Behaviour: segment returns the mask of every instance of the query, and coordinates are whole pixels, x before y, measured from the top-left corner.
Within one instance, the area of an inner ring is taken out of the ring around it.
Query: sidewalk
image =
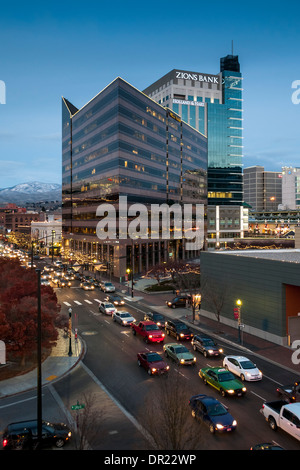
[[[116,288],[128,302],[134,302],[137,307],[148,305],[150,310],[151,309],[163,314],[167,317],[180,319],[196,330],[204,332],[218,341],[219,340],[241,347],[241,354],[246,355],[251,352],[253,354],[281,366],[286,370],[290,370],[293,373],[300,373],[300,365],[293,364],[291,357],[294,350],[290,348],[281,346],[270,342],[247,333],[243,333],[242,338],[242,344],[239,343],[238,330],[222,323],[218,323],[209,312],[200,311],[193,322],[191,309],[187,308],[181,308],[171,309],[164,304],[174,296],[173,292],[151,294],[147,293],[143,290],[145,286],[150,284],[149,280],[143,279],[134,285],[134,296],[131,298],[131,289],[128,290],[127,286],[114,282]],[[80,360],[84,353],[84,345],[79,337],[76,342],[73,334],[72,337],[72,356],[68,356],[69,348],[69,339],[61,335],[58,340],[56,347],[52,350],[51,355],[42,363],[42,385],[48,384],[62,377],[75,367]],[[37,372],[34,370],[26,374],[0,382],[0,398],[16,394],[27,390],[34,389],[37,385]]]
[[[50,383],[62,377],[75,367],[81,358],[84,352],[83,344],[79,338],[75,341],[73,333],[71,343],[72,355],[68,356],[69,350],[69,339],[60,334],[56,345],[52,350],[50,355],[42,364],[42,386]],[[2,398],[33,389],[37,387],[37,368],[28,373],[23,375],[0,381],[0,398]]]

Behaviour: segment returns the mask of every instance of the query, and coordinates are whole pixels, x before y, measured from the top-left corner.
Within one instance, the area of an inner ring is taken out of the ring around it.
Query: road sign
[[[78,401],[76,405],[72,405],[71,408],[73,410],[80,410],[85,408],[85,405],[83,404],[79,404],[79,403]]]

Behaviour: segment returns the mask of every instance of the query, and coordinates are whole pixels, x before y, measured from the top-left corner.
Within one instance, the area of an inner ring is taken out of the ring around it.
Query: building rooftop
[[[250,250],[252,249],[246,250],[236,250],[216,251],[216,253],[228,255],[242,256],[246,257],[259,258],[285,262],[300,263],[300,249],[262,249]]]

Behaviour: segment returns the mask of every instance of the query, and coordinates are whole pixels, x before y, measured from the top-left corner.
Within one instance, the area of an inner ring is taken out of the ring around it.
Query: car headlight
[[[235,419],[232,423],[232,426],[237,426],[237,422]]]
[[[194,356],[193,361],[196,362],[196,357],[195,358]]]
[[[128,323],[126,322],[128,321],[124,320],[121,322],[125,325]]]
[[[151,369],[152,373],[156,372],[158,370],[155,368],[153,368]]]
[[[223,353],[223,349],[219,349],[219,353]]]
[[[165,337],[165,335],[166,334],[162,333],[162,337]]]
[[[166,369],[167,370],[169,370],[169,366],[167,364]]]
[[[213,354],[213,350],[208,350],[209,355],[210,354]]]
[[[180,337],[184,337],[184,334],[182,333],[181,332]]]
[[[226,391],[228,392],[226,393],[233,394],[235,393],[235,391],[231,389]]]
[[[70,430],[68,433],[68,437],[71,437],[72,434]]]
[[[150,335],[147,337],[151,338],[154,336]]]
[[[180,362],[181,363],[183,364],[185,361],[184,359],[181,359]]]
[[[244,392],[246,392],[247,388],[246,390],[246,387],[243,387],[242,390]]]
[[[219,430],[221,430],[225,427],[224,426],[220,424],[216,424],[216,428]]]

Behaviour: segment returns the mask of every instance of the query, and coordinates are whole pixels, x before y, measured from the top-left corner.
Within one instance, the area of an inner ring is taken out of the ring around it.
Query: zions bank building
[[[242,161],[243,154],[242,133],[243,129],[242,124],[242,78],[238,56],[229,55],[220,59],[220,72],[216,74],[201,73],[174,69],[145,89],[144,93],[160,104],[169,108],[180,115],[183,121],[207,136],[208,142],[208,205],[230,205],[241,206],[243,202]]]

